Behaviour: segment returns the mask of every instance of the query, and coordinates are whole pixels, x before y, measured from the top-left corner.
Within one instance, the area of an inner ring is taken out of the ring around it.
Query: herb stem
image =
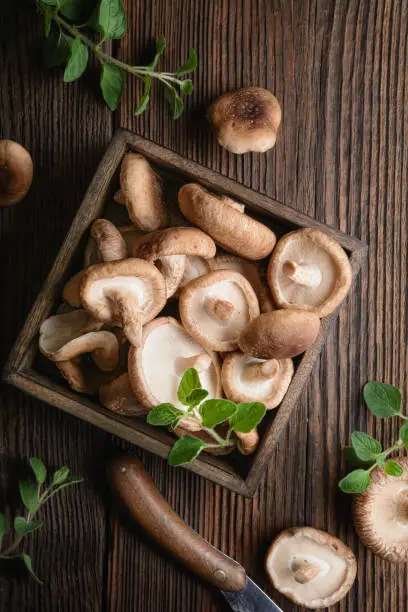
[[[214,429],[208,428],[203,427],[204,431],[206,431],[213,439],[217,441],[219,446],[228,446],[231,444],[227,441],[229,440],[224,440]]]
[[[1,553],[1,558],[10,558],[13,556],[17,556],[15,555],[10,555],[19,545],[21,542],[25,534],[23,535],[19,534],[16,538],[9,546],[6,550]],[[34,516],[36,511],[33,512],[29,511],[26,516],[25,518],[28,523],[31,521]]]

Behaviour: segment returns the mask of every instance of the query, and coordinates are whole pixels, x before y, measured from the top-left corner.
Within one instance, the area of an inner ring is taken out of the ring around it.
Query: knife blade
[[[244,568],[235,561],[211,545],[185,523],[170,507],[161,495],[144,469],[143,465],[136,457],[128,456],[114,460],[109,467],[109,477],[112,485],[132,516],[147,533],[152,537],[167,551],[201,578],[219,589],[234,612],[283,612],[247,575]]]

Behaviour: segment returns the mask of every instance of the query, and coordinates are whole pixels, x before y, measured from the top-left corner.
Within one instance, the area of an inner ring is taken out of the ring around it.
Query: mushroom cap
[[[309,527],[293,527],[285,530],[274,540],[267,553],[265,561],[265,569],[274,587],[286,597],[298,605],[313,609],[329,607],[342,599],[352,587],[355,579],[357,568],[356,558],[350,548],[337,538],[323,531]]]
[[[61,374],[66,380],[71,388],[77,392],[93,396],[97,394],[101,385],[117,377],[123,370],[120,365],[113,371],[103,371],[98,368],[96,364],[83,355],[70,360],[56,362],[56,365]]]
[[[233,432],[237,440],[237,448],[240,453],[244,455],[249,455],[254,453],[257,448],[259,444],[260,438],[259,434],[256,428],[247,433]]]
[[[117,227],[107,219],[100,218],[95,220],[92,224],[90,234],[95,242],[97,253],[98,261],[109,262],[124,259],[128,256],[126,243],[121,233]]]
[[[282,114],[278,99],[269,91],[259,87],[248,87],[225,93],[218,98],[208,110],[208,117],[214,127],[219,144],[233,153],[240,154],[251,151],[258,152],[264,152],[271,148],[275,145],[278,128],[281,122]]]
[[[276,243],[276,236],[268,227],[237,209],[234,202],[228,198],[218,197],[208,191],[198,184],[192,183],[184,185],[179,191],[178,199],[181,212],[192,224],[197,226],[207,233],[224,249],[251,260],[262,259],[270,254]]]
[[[75,274],[68,280],[63,289],[63,298],[68,304],[74,308],[81,308],[80,291],[80,287],[82,279],[83,274],[83,270],[81,270]]]
[[[99,390],[99,399],[103,406],[116,413],[126,416],[139,416],[144,415],[148,412],[144,407],[139,404],[134,394],[129,379],[129,374],[126,372],[113,380],[102,384]]]
[[[194,367],[194,362],[198,356],[205,355],[207,363],[205,368],[199,371],[202,387],[209,392],[209,398],[220,397],[221,391],[220,370],[216,354],[204,348],[194,340],[177,320],[171,317],[160,317],[152,321],[143,328],[143,338],[140,347],[130,347],[128,359],[128,368],[130,383],[137,399],[144,406],[150,409],[164,402],[169,402],[183,410],[187,408],[178,400],[177,391],[180,380],[185,371],[190,367]],[[182,422],[186,426],[186,419]]]
[[[154,318],[162,309],[166,302],[166,288],[164,278],[154,265],[142,259],[129,258],[124,260],[97,264],[86,269],[83,274],[80,289],[81,302],[84,308],[97,319],[101,321],[123,327],[130,342],[139,343],[141,334],[141,326]]]
[[[260,289],[260,297],[259,297],[261,313],[271,312],[276,309],[269,287],[262,283]]]
[[[139,154],[133,153],[127,153],[124,157],[121,166],[120,176],[121,194],[127,208],[130,219],[134,223],[137,228],[147,231],[152,231],[164,226],[167,224],[167,215],[163,198],[162,182],[160,177],[152,168],[146,158]]]
[[[215,440],[204,430],[195,431],[193,432],[186,428],[179,425],[179,426],[172,431],[178,438],[188,435],[196,437],[209,444],[214,444]],[[229,446],[214,448],[206,448],[203,450],[209,454],[218,456],[222,456],[231,454],[235,450],[235,445],[231,445],[233,446]],[[225,427],[225,424],[221,424],[221,425],[215,428],[215,429],[221,436],[225,438],[229,426]]]
[[[277,359],[266,361],[236,351],[225,356],[221,372],[223,389],[226,397],[236,403],[257,401],[264,403],[268,409],[276,408],[281,402],[286,393],[294,374],[294,367],[291,359]]]
[[[228,351],[236,349],[239,335],[252,319],[259,315],[259,306],[257,298],[251,285],[243,275],[233,270],[219,270],[197,278],[184,287],[180,294],[179,303],[180,317],[185,328],[203,347],[218,351]]]
[[[306,351],[314,342],[320,332],[320,318],[313,313],[300,310],[288,310],[280,309],[268,313],[264,313],[249,323],[242,332],[238,340],[238,345],[242,352],[262,359],[280,359],[294,357]]]
[[[187,255],[186,257],[184,273],[180,283],[175,294],[177,298],[182,288],[184,287],[191,281],[210,272],[212,268],[211,267],[212,259],[205,259],[204,257],[193,255]]]
[[[119,344],[114,334],[108,331],[96,331],[84,332],[89,324],[90,318],[89,314],[83,310],[75,310],[67,313],[51,316],[43,322],[40,328],[39,347],[41,352],[52,361],[66,361],[74,359],[84,354],[90,353],[97,366],[102,370],[111,371],[117,367],[119,358]]]
[[[31,186],[33,175],[33,161],[28,151],[17,142],[10,140],[0,140],[0,206],[6,206],[16,204],[24,198]]]
[[[408,457],[393,459],[403,468],[404,472],[400,477],[388,476],[381,467],[376,467],[371,473],[371,483],[368,489],[354,498],[354,522],[357,533],[363,543],[375,554],[387,560],[396,563],[408,563]]]
[[[278,242],[273,252],[268,269],[268,281],[273,298],[278,308],[292,308],[303,309],[315,313],[320,317],[324,317],[333,312],[343,301],[351,285],[352,279],[352,269],[347,254],[335,240],[325,233],[317,229],[308,228],[291,232],[283,236]]]
[[[258,298],[260,297],[262,283],[261,282],[259,264],[252,261],[249,261],[241,257],[227,253],[222,253],[215,256],[210,262],[213,270],[226,269],[234,270],[242,274],[251,284]]]

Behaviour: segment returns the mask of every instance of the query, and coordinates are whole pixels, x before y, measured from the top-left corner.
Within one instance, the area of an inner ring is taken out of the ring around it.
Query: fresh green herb
[[[47,470],[44,464],[40,459],[33,457],[28,460],[36,480],[36,484],[26,481],[20,481],[19,486],[20,496],[23,504],[27,510],[25,516],[16,516],[13,522],[14,534],[10,531],[4,514],[0,513],[0,559],[8,560],[18,558],[22,560],[33,579],[42,584],[33,570],[31,556],[17,550],[25,536],[43,527],[43,521],[33,520],[36,513],[50,498],[65,487],[82,482],[82,479],[78,479],[71,476],[69,468],[64,466],[54,472],[49,486],[44,486],[47,476]],[[8,544],[6,548],[2,548],[5,536],[7,536]]]
[[[173,72],[161,72],[157,70],[158,63],[166,48],[166,38],[160,35],[156,44],[156,52],[152,61],[146,66],[131,65],[114,58],[103,50],[103,46],[106,41],[123,38],[127,29],[127,21],[121,0],[100,0],[89,18],[84,22],[84,9],[88,3],[78,0],[37,0],[37,9],[44,19],[45,42],[43,51],[46,67],[54,67],[65,64],[64,81],[70,83],[81,77],[88,65],[90,52],[95,56],[101,67],[100,85],[103,97],[110,110],[115,111],[118,107],[123,93],[125,72],[139,79],[143,84],[143,93],[135,110],[135,115],[139,115],[147,109],[150,99],[152,82],[157,81],[162,85],[174,119],[179,118],[184,109],[183,95],[190,95],[194,89],[192,79],[183,77],[197,68],[197,55],[194,49],[190,50],[189,55],[185,63]]]
[[[168,426],[172,430],[176,429],[186,417],[193,421],[213,439],[213,443],[206,443],[194,436],[186,435],[180,438],[173,446],[168,457],[169,464],[174,466],[193,461],[206,448],[230,447],[234,445],[233,436],[234,431],[248,433],[256,427],[264,417],[266,410],[265,405],[259,402],[235,404],[231,401],[224,399],[206,399],[209,394],[207,390],[203,389],[197,369],[189,368],[183,375],[180,381],[177,394],[179,402],[186,407],[184,411],[169,403],[163,403],[152,409],[147,416],[148,424]],[[215,428],[224,422],[227,426],[225,439],[218,433]]]
[[[398,462],[387,458],[393,453],[404,449],[408,450],[408,422],[401,426],[398,440],[388,449],[383,450],[381,443],[366,433],[357,431],[352,433],[351,438],[352,446],[344,447],[344,456],[351,467],[357,468],[342,479],[339,483],[339,488],[346,493],[361,493],[369,487],[371,481],[370,474],[375,467],[381,467],[387,475],[398,477],[403,474],[403,469]],[[381,418],[390,418],[397,416],[406,421],[408,417],[401,413],[401,391],[392,385],[371,381],[364,386],[364,398],[367,406],[374,416]]]

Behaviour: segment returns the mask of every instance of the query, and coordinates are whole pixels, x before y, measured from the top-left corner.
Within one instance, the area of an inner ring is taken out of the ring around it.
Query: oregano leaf
[[[183,94],[190,95],[193,91],[193,83],[191,79],[186,79],[181,82],[180,88]]]
[[[32,456],[29,460],[30,466],[35,476],[36,480],[39,484],[42,484],[46,481],[47,471],[45,466],[41,459],[33,457]]]
[[[154,71],[156,67],[160,57],[163,53],[165,49],[166,45],[166,38],[162,35],[160,35],[156,42],[156,52],[154,57],[152,61],[147,67],[150,71]]]
[[[338,485],[341,490],[345,493],[360,493],[367,489],[370,484],[370,474],[366,470],[358,469],[353,471],[346,476],[340,481]]]
[[[358,457],[364,461],[370,461],[375,460],[378,454],[382,452],[382,447],[380,443],[366,433],[357,431],[352,433],[351,438],[353,447]]]
[[[59,485],[63,483],[69,478],[70,474],[70,470],[68,467],[64,466],[55,471],[53,475],[52,485],[54,486]]]
[[[254,429],[262,420],[266,412],[266,408],[264,404],[259,402],[252,402],[250,403],[241,403],[237,405],[235,412],[229,420],[231,428],[235,431],[242,433],[248,433]]]
[[[184,415],[184,412],[178,409],[170,403],[162,403],[154,408],[148,413],[146,418],[147,422],[152,425],[168,425],[174,422],[180,415]]]
[[[146,109],[149,103],[152,79],[149,75],[143,78],[145,85],[144,92],[137,107],[134,112],[135,116],[142,114]]]
[[[395,461],[391,459],[385,463],[384,467],[384,471],[389,475],[393,477],[399,477],[403,475],[404,471],[400,464]]]
[[[408,423],[405,423],[401,428],[399,434],[400,439],[402,440],[405,446],[406,450],[408,450]]]
[[[202,389],[194,389],[186,398],[186,402],[190,409],[193,408],[202,402],[209,394],[208,390]]]
[[[351,468],[357,468],[361,467],[366,468],[370,467],[373,464],[375,460],[365,461],[359,458],[352,446],[347,446],[343,448],[343,455],[345,459]],[[378,461],[378,458],[380,455],[377,458]]]
[[[105,39],[119,39],[123,37],[126,31],[127,23],[126,16],[123,7],[122,0],[101,0],[100,2],[98,16],[98,22]]]
[[[178,119],[183,112],[184,108],[184,103],[174,88],[166,84],[165,91],[165,96],[169,104],[172,114],[173,119]]]
[[[217,399],[210,399],[201,404],[199,410],[202,420],[202,426],[211,429],[229,419],[230,419],[236,410],[236,406],[231,400]]]
[[[184,373],[181,379],[179,384],[177,393],[178,399],[183,405],[188,405],[187,398],[193,390],[201,388],[201,383],[198,372],[195,368],[188,368]]]
[[[25,517],[17,516],[14,520],[14,529],[22,536],[35,531],[43,526],[43,521],[32,521],[28,522]]]
[[[50,35],[52,22],[53,11],[52,7],[48,6],[44,8],[44,34],[46,38]]]
[[[401,410],[401,394],[400,390],[392,385],[388,384],[371,381],[364,386],[364,398],[367,406],[374,416],[381,418],[385,418],[394,416],[400,414]]]
[[[29,482],[25,481],[20,481],[19,486],[20,495],[23,503],[26,508],[31,512],[35,512],[38,508],[38,494],[37,489],[35,485]]]
[[[172,466],[176,466],[193,461],[207,445],[201,439],[187,435],[176,441],[171,450],[168,456],[168,463]]]
[[[81,77],[87,67],[89,56],[88,47],[82,43],[80,38],[76,37],[72,43],[70,55],[64,73],[64,82],[68,83],[72,82]]]
[[[43,46],[43,60],[44,64],[47,68],[51,68],[59,66],[67,62],[73,41],[71,37],[66,35],[60,31],[53,31],[45,40]]]
[[[32,561],[30,556],[29,555],[25,553],[21,553],[19,556],[23,561],[28,571],[31,576],[37,583],[41,585],[43,584],[42,582],[35,573],[32,566]]]
[[[193,71],[196,69],[198,61],[197,54],[194,48],[191,48],[189,54],[188,58],[184,64],[177,70],[175,74],[178,76],[181,76],[188,73]]]
[[[112,112],[118,108],[122,96],[124,85],[124,73],[120,68],[114,65],[103,63],[102,66],[100,85],[103,97],[109,108]]]

